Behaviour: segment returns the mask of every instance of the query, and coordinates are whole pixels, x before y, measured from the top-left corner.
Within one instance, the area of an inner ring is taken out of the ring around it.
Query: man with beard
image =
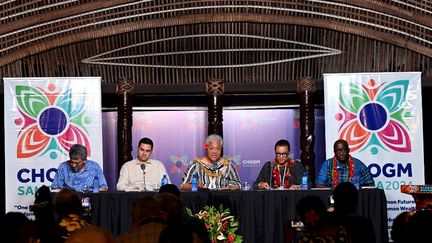
[[[84,145],[79,144],[75,144],[70,148],[69,153],[70,160],[61,163],[58,168],[55,176],[51,186],[52,190],[67,188],[71,188],[79,192],[89,192],[106,191],[108,190],[108,186],[102,170],[98,163],[91,160],[87,160],[87,150]]]
[[[334,157],[326,160],[322,165],[317,176],[316,181],[316,187],[336,187],[339,183],[344,182],[350,182],[354,183],[353,178],[357,177],[359,186],[374,186],[375,184],[371,174],[365,164],[358,159],[353,157],[349,153],[349,147],[347,141],[341,139],[334,142]]]

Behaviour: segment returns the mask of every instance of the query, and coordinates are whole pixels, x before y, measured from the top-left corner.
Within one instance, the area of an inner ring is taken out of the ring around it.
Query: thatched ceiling
[[[342,72],[375,72],[422,71],[424,84],[432,86],[432,3],[428,1],[360,1],[322,1],[318,0],[302,1],[180,1],[176,0],[154,1],[101,0],[65,1],[31,0],[27,1],[4,0],[0,4],[0,77],[71,76],[102,76],[104,92],[114,93],[116,80],[127,78],[134,81],[137,93],[146,94],[202,94],[206,80],[216,78],[225,80],[225,92],[234,94],[273,93],[288,93],[296,91],[296,80],[304,76],[311,76],[319,81],[323,73]]]

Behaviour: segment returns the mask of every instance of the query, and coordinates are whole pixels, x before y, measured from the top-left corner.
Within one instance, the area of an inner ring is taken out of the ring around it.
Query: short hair
[[[138,148],[141,144],[147,144],[151,146],[151,149],[153,149],[153,142],[150,138],[144,137],[145,138],[141,138],[138,144]]]
[[[357,205],[358,201],[358,191],[356,187],[350,182],[343,182],[338,184],[334,190],[333,194],[334,200],[334,207],[335,213],[340,213],[355,212],[356,210]]]
[[[79,193],[73,189],[71,188],[64,188],[59,191],[55,197],[54,202],[54,209],[57,215],[61,218],[66,216],[70,214],[74,214],[81,215],[83,210],[81,202],[81,197]]]
[[[174,195],[170,193],[157,193],[154,198],[161,206],[161,209],[168,214],[168,222],[166,223],[171,223],[180,222],[181,219],[183,215],[183,207],[181,202],[179,198]]]
[[[180,191],[176,185],[172,184],[167,184],[162,186],[161,186],[159,190],[159,193],[169,193],[174,195],[179,198],[180,198]]]
[[[161,205],[153,198],[151,197],[146,196],[138,198],[132,203],[131,209],[131,213],[132,219],[134,223],[139,225],[143,220],[150,218],[161,218]]]
[[[220,135],[214,134],[209,135],[206,139],[206,142],[204,143],[209,144],[210,141],[219,141],[220,144],[223,148],[223,139]]]
[[[343,139],[338,139],[340,140],[336,140],[333,147],[335,149],[337,144],[341,143],[345,147],[349,150],[349,145],[347,141]]]
[[[290,149],[290,143],[287,141],[289,140],[281,139],[277,141],[275,145],[274,150],[276,150],[276,147],[281,146],[287,146],[289,151]]]
[[[327,209],[322,199],[317,196],[313,195],[309,195],[304,197],[299,200],[296,206],[297,213],[299,214],[301,220],[304,221],[307,212],[313,210],[320,216],[321,220],[325,220],[327,216]]]
[[[86,160],[87,156],[87,151],[86,147],[80,144],[75,144],[73,145],[72,145],[69,151],[69,155],[70,159],[77,159]]]

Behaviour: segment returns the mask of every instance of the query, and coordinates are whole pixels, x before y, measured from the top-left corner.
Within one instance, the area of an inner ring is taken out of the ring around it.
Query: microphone
[[[212,160],[211,162],[214,167],[217,166],[218,161],[216,160]]]
[[[145,164],[142,164],[140,165],[143,172],[143,177],[144,189],[142,190],[146,191],[146,187],[145,174],[145,166],[146,168]]]
[[[270,190],[272,187],[272,175],[273,167],[273,163],[274,162],[270,161],[270,170],[269,185]]]

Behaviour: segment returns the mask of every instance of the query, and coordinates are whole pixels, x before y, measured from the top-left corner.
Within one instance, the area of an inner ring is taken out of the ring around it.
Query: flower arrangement
[[[212,243],[222,242],[237,243],[243,242],[243,237],[235,233],[237,231],[239,223],[234,217],[230,215],[230,211],[229,208],[224,209],[222,204],[217,210],[214,206],[206,206],[195,215],[192,212],[189,208],[186,209],[189,215],[197,218],[203,221],[209,233],[209,237]]]

